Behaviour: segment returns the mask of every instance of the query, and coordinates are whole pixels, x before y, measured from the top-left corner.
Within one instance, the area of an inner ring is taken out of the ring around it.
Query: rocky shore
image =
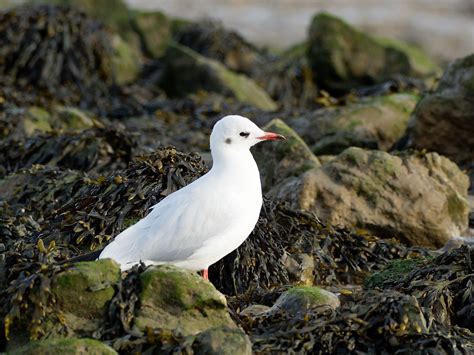
[[[60,0],[46,0],[0,11],[0,351],[15,354],[85,353],[100,354],[172,353],[195,354],[308,353],[410,353],[469,354],[474,352],[474,252],[473,244],[474,146],[474,55],[459,58],[442,69],[419,49],[408,44],[362,32],[328,13],[314,14],[306,40],[279,54],[260,48],[217,23],[187,21],[161,13],[130,10],[121,0],[73,1],[72,8]],[[287,143],[257,146],[252,152],[260,168],[265,199],[260,218],[248,241],[209,269],[210,283],[193,273],[170,266],[145,268],[143,264],[123,273],[113,260],[71,262],[70,259],[102,248],[118,234],[148,213],[149,208],[169,194],[197,179],[209,169],[208,137],[215,121],[231,112],[247,116],[262,127],[287,136]]]

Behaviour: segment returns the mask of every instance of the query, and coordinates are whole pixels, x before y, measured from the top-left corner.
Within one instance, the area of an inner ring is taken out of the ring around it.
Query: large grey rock
[[[409,124],[408,133],[408,146],[438,152],[459,163],[474,162],[474,54],[451,63],[442,77],[436,90],[432,93],[427,94],[418,104]]]
[[[140,275],[142,290],[139,297],[140,305],[136,313],[134,324],[138,330],[143,331],[148,327],[172,330],[179,329],[183,335],[193,335],[212,328],[221,326],[236,328],[228,313],[225,297],[215,289],[213,285],[195,273],[167,265],[151,268]]]
[[[285,136],[286,141],[281,141],[258,145],[253,149],[253,153],[261,174],[262,184],[263,191],[267,191],[276,184],[286,178],[292,176],[297,176],[312,168],[320,166],[318,159],[314,155],[306,144],[298,135],[298,134],[289,127],[280,119],[274,119],[263,127],[264,130],[277,133]]]
[[[439,72],[439,67],[435,64],[419,49],[404,43],[393,40],[377,38],[359,31],[342,20],[328,14],[322,13],[315,16],[312,20],[309,31],[308,47],[308,57],[312,65],[315,81],[324,88],[334,91],[347,91],[359,86],[368,85],[379,82],[401,75],[419,78],[426,78],[436,76]]]
[[[317,155],[338,154],[348,147],[355,146],[373,149],[386,150],[390,149],[394,143],[400,139],[404,133],[411,114],[418,100],[417,95],[407,94],[392,94],[385,96],[366,98],[346,106],[323,108],[302,116],[291,118],[285,121],[311,146],[313,152]]]
[[[435,153],[395,156],[379,151],[368,151],[358,148],[350,148],[320,167],[308,171],[298,178],[289,178],[271,190],[268,194],[279,200],[290,201],[294,207],[315,212],[322,220],[332,225],[362,228],[381,237],[395,237],[414,245],[441,247],[452,237],[460,235],[468,226],[468,214],[467,191],[469,184],[468,177],[452,162],[446,158]]]
[[[191,49],[177,44],[170,44],[163,60],[165,64],[164,68],[164,72],[160,81],[162,87],[169,95],[176,96],[181,96],[201,90],[212,92],[217,92],[231,96],[242,102],[247,103],[263,110],[271,111],[276,110],[277,106],[267,93],[252,80],[246,76],[233,72],[217,61],[204,57]]]

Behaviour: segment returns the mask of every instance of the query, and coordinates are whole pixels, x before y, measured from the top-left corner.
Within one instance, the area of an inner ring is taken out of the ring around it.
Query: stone
[[[178,329],[184,336],[193,335],[212,328],[221,326],[236,328],[228,313],[226,300],[224,296],[215,289],[213,285],[195,273],[167,265],[163,265],[149,269],[140,275],[142,289],[139,298],[140,305],[136,313],[134,324],[139,331],[145,331],[146,327],[174,330]]]
[[[467,201],[468,177],[450,160],[435,153],[394,156],[382,151],[370,151],[359,148],[349,148],[335,158],[318,168],[312,169],[297,178],[288,178],[270,191],[268,195],[278,200],[290,202],[293,207],[314,212],[325,223],[352,228],[360,228],[383,238],[397,238],[412,245],[418,245],[438,248],[443,246],[450,238],[460,235],[468,226],[468,217],[469,207]]]
[[[146,54],[154,58],[160,58],[165,52],[171,38],[171,33],[172,23],[171,19],[161,12],[157,11],[150,12],[140,11],[134,11],[131,19],[133,27],[136,33],[138,33],[143,49]]]
[[[84,338],[80,339],[72,338],[66,339],[58,339],[34,341],[30,342],[26,345],[9,351],[8,353],[14,355],[39,355],[62,354],[67,354],[86,355],[90,354],[97,355],[110,355],[117,354],[117,352],[107,345],[97,340]]]
[[[52,118],[49,112],[43,108],[35,106],[32,106],[26,110],[25,115],[23,119],[23,130],[26,136],[31,136],[35,133],[39,132],[44,133],[52,130],[51,122]]]
[[[263,110],[270,111],[276,110],[277,105],[262,88],[261,88],[251,79],[243,75],[233,72],[217,61],[207,58],[188,48],[177,44],[170,44],[166,53],[163,59],[164,63],[164,72],[160,81],[160,86],[165,90],[168,95],[175,96],[184,96],[188,94],[197,92],[201,90],[221,93],[236,98],[238,101],[252,105]]]
[[[323,108],[307,114],[287,119],[286,123],[292,127],[311,147],[312,151],[317,155],[327,155],[338,154],[347,148],[354,146],[371,149],[388,150],[404,135],[407,124],[418,100],[418,96],[410,94],[393,94],[385,96],[365,98],[345,106]]]
[[[112,53],[111,61],[116,83],[120,85],[126,84],[134,81],[138,76],[140,72],[143,60],[139,50],[127,42],[120,36],[116,34],[113,34],[111,39]]]
[[[297,176],[312,168],[320,166],[319,161],[299,135],[280,119],[274,119],[262,128],[264,130],[284,135],[287,141],[281,141],[258,145],[252,149],[253,154],[259,168],[261,176],[263,190],[267,191],[276,184],[286,178],[292,176]]]
[[[90,117],[83,111],[77,108],[68,106],[55,106],[53,112],[53,114],[57,117],[59,121],[59,125],[63,128],[70,130],[82,130],[94,127],[104,127],[104,125],[98,120]]]
[[[58,308],[64,313],[65,322],[69,328],[82,334],[90,334],[100,326],[105,320],[109,301],[111,300],[115,293],[115,286],[120,280],[120,267],[116,262],[110,259],[103,259],[92,262],[80,262],[75,264],[70,268],[58,274],[56,282],[52,288],[52,292],[55,296]]]
[[[265,305],[255,304],[247,307],[242,310],[239,315],[242,317],[254,318],[264,314],[266,312],[270,309],[270,307]]]
[[[241,329],[225,327],[215,327],[200,333],[196,338],[193,344],[193,349],[197,355],[203,354],[210,355],[233,355],[237,354],[242,355],[252,355],[252,345],[249,338]]]
[[[393,40],[376,38],[360,31],[338,18],[325,13],[321,13],[314,16],[309,29],[308,42],[308,57],[312,67],[315,81],[324,89],[337,93],[346,92],[356,87],[372,85],[401,75],[423,79],[435,77],[440,71],[439,67],[432,61],[419,49],[404,43]]]
[[[315,286],[295,286],[286,291],[282,294],[280,296],[272,307],[268,312],[269,314],[283,310],[291,314],[295,315],[299,313],[304,313],[311,309],[318,308],[325,309],[328,307],[335,309],[340,306],[340,299],[333,293]]]
[[[434,151],[447,156],[459,164],[474,163],[474,54],[457,60],[449,65],[441,79],[436,90],[431,93],[427,93],[418,104],[411,118],[407,131],[407,146],[413,148]]]

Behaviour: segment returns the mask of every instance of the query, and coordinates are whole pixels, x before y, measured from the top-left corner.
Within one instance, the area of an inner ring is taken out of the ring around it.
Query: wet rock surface
[[[423,91],[438,69],[424,55],[408,45],[372,38],[327,15],[316,16],[307,41],[278,54],[259,48],[222,25],[206,22],[192,23],[161,14],[130,11],[121,0],[75,1],[52,0],[41,6],[27,6],[0,11],[0,352],[17,353],[178,354],[323,353],[473,353],[473,249],[469,239],[460,236],[472,223],[467,202],[468,177],[460,170],[471,168],[469,137],[471,56],[449,66],[435,92]],[[216,120],[227,114],[243,114],[267,129],[287,136],[287,143],[274,142],[252,148],[260,168],[265,196],[260,218],[253,232],[239,248],[209,268],[210,283],[197,274],[166,265],[147,268],[140,264],[123,273],[112,260],[95,260],[101,249],[120,232],[147,214],[152,205],[203,175],[211,165],[207,139]],[[409,146],[438,152],[391,151],[393,143],[399,151]]]

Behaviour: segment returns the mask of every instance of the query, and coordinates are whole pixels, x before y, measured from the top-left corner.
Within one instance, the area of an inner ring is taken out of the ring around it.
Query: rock
[[[385,96],[366,98],[346,106],[323,108],[300,117],[292,118],[286,121],[311,147],[312,151],[317,155],[338,154],[348,147],[355,146],[372,149],[387,150],[403,136],[411,114],[418,100],[417,95],[407,94],[393,94]]]
[[[417,106],[411,118],[407,132],[407,145],[414,148],[435,151],[447,156],[459,164],[470,163],[474,161],[474,54],[455,61],[450,64],[442,77],[436,90],[424,96]]]
[[[47,132],[52,130],[51,121],[51,116],[48,111],[40,107],[33,106],[27,109],[23,121],[23,130],[26,136],[31,136],[37,132]]]
[[[227,311],[227,306],[225,297],[215,289],[213,285],[195,273],[166,265],[149,269],[140,276],[142,288],[139,298],[140,305],[137,311],[134,324],[138,330],[143,331],[148,327],[172,330],[179,329],[183,335],[193,335],[212,328],[221,326],[236,328]]]
[[[151,57],[158,58],[164,54],[171,38],[171,31],[172,21],[164,13],[157,11],[149,12],[139,11],[135,11],[131,19],[133,28],[140,38],[141,44],[145,53]]]
[[[142,60],[141,54],[138,49],[134,47],[125,41],[118,35],[113,35],[111,42],[113,51],[111,59],[116,82],[117,84],[121,85],[129,83],[135,80],[138,76],[141,70]]]
[[[197,355],[201,354],[212,355],[232,355],[237,354],[248,355],[252,354],[252,345],[247,335],[240,329],[225,327],[221,327],[213,328],[200,333],[196,338],[193,344],[193,349]]]
[[[84,338],[80,339],[72,338],[67,339],[59,339],[36,341],[31,342],[24,346],[10,351],[7,353],[14,355],[39,355],[62,354],[67,354],[86,355],[90,354],[99,355],[110,355],[117,354],[117,352],[105,344],[97,340]]]
[[[227,95],[235,97],[239,101],[250,104],[263,110],[271,111],[276,110],[277,104],[269,97],[267,93],[248,77],[233,72],[217,61],[207,58],[186,47],[177,44],[173,44],[169,46],[164,58],[165,67],[163,75],[160,81],[163,88],[170,96],[183,96],[201,90],[223,93]]]
[[[366,279],[364,283],[367,288],[386,288],[390,285],[395,284],[399,282],[410,272],[417,268],[423,264],[423,259],[396,259],[389,262],[385,268],[379,272],[376,272]]]
[[[103,128],[104,126],[99,120],[90,118],[86,113],[77,108],[68,106],[56,106],[53,111],[53,113],[58,119],[60,128],[71,130],[82,130],[94,127],[99,127]]]
[[[285,136],[287,141],[262,145],[258,145],[252,150],[260,171],[263,191],[267,191],[276,184],[282,180],[290,176],[297,176],[312,168],[320,166],[320,163],[303,140],[288,126],[281,119],[273,119],[262,129],[281,134]]]
[[[229,30],[224,27],[219,23],[211,21],[205,21],[196,23],[191,22],[179,27],[173,37],[177,43],[190,48],[204,56],[219,61],[231,70],[249,75],[252,75],[258,65],[262,65],[265,61],[263,54],[254,46],[248,42],[237,33]]]
[[[291,314],[304,313],[311,309],[320,307],[323,308],[329,307],[335,309],[340,306],[340,299],[334,294],[318,287],[310,286],[297,286],[291,288],[283,293],[268,312],[269,314],[283,310]]]
[[[270,308],[269,306],[257,304],[256,304],[246,307],[238,314],[242,317],[254,318],[267,312]]]
[[[64,314],[65,322],[69,328],[81,334],[91,334],[105,321],[108,304],[115,292],[114,285],[120,281],[120,269],[118,264],[114,261],[110,259],[104,259],[93,262],[83,262],[77,263],[67,270],[58,274],[57,281],[52,290],[57,302],[57,306]]]
[[[467,176],[451,161],[435,153],[393,156],[382,151],[368,151],[358,148],[350,148],[319,168],[311,169],[298,178],[289,178],[270,191],[269,195],[279,200],[290,201],[294,207],[315,212],[320,219],[329,224],[361,228],[380,237],[394,237],[413,245],[441,247],[452,237],[460,235],[468,226],[468,215],[467,190],[469,183]]]
[[[407,44],[393,40],[379,39],[359,31],[342,20],[338,18],[322,12],[313,17],[309,30],[308,47],[308,57],[313,69],[315,82],[323,88],[336,93],[346,92],[359,86],[365,86],[384,81],[401,75],[424,79],[435,76],[439,73],[439,68],[420,50]]]

